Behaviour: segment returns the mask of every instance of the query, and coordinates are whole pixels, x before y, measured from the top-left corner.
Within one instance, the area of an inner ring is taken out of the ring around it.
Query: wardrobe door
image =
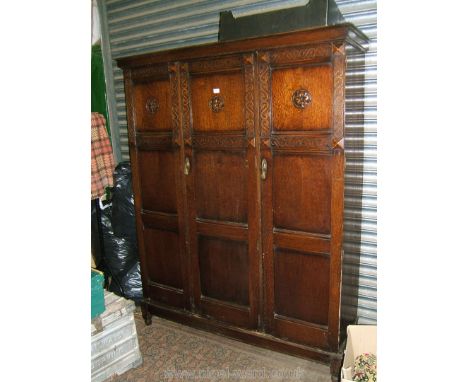
[[[257,326],[260,260],[258,255],[257,242],[259,235],[259,182],[256,176],[255,163],[253,67],[253,55],[238,56],[192,61],[182,67],[181,81],[184,113],[185,161],[189,216],[190,243],[192,266],[195,310],[199,313],[227,323],[246,328],[253,328]]]
[[[340,243],[341,233],[335,228],[342,225],[342,175],[343,157],[341,151],[333,149],[335,87],[331,44],[283,49],[259,53],[260,107],[262,177],[262,239],[265,271],[265,321],[266,331],[278,337],[313,346],[329,349],[337,345],[337,322],[340,290],[341,250],[335,244]]]
[[[181,189],[181,156],[179,120],[178,79],[177,69],[175,65],[160,64],[155,66],[133,69],[125,72],[127,107],[129,126],[129,139],[135,197],[135,206],[143,285],[146,298],[154,302],[180,308],[189,308],[189,297],[185,251],[183,196]]]

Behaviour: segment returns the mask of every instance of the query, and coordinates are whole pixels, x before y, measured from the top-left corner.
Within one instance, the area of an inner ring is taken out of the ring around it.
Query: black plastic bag
[[[91,248],[95,264],[99,267],[101,260],[101,251],[102,253],[101,245],[100,236],[97,218],[96,211],[96,201],[91,199]]]
[[[113,205],[101,211],[101,223],[104,246],[104,258],[108,267],[110,268],[111,274],[114,277],[122,278],[125,272],[133,266],[138,260],[137,244],[135,240],[131,240],[131,238],[117,236],[114,232],[112,222],[112,210],[114,206]]]
[[[113,205],[112,210],[112,224],[115,235],[119,237],[127,237],[136,242],[136,232],[135,217],[134,202],[132,186],[131,166],[129,162],[122,162],[115,168],[114,175],[114,186],[112,194],[112,201]]]
[[[129,269],[121,280],[121,285],[123,289],[124,295],[128,298],[138,302],[142,299],[142,286],[140,266],[139,260],[135,265],[133,265],[131,269]]]
[[[131,171],[129,162],[123,162],[116,167],[114,174],[114,183],[112,203],[102,209],[97,202],[92,204],[92,219],[97,227],[92,227],[92,239],[94,256],[100,260],[96,267],[105,273],[108,289],[118,295],[138,301],[142,298],[142,290],[136,234],[134,203],[131,182]],[[100,241],[93,236],[99,235],[100,228]],[[102,245],[95,245],[98,241]]]

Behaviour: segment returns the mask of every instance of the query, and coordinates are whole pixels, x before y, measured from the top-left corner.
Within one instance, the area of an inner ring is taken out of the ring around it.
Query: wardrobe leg
[[[142,302],[141,305],[141,309],[143,318],[147,326],[151,325],[152,321],[152,314],[149,312],[147,304],[144,302]]]
[[[340,381],[341,365],[342,367],[343,358],[343,354],[336,354],[330,361],[330,370],[331,380],[332,382],[336,382]]]

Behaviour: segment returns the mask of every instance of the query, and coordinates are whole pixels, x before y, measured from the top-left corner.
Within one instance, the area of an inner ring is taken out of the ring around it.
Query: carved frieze
[[[272,135],[268,143],[273,149],[280,150],[289,150],[293,151],[297,150],[318,151],[328,150],[331,149],[330,142],[330,138],[328,135],[320,136],[308,136],[286,135]]]
[[[178,93],[179,77],[177,71],[178,64],[169,64],[170,72],[170,77],[171,99],[171,114],[173,131],[173,135],[176,141],[178,142],[180,134],[180,119],[179,104]]]
[[[136,145],[139,150],[149,150],[166,149],[170,149],[173,145],[172,138],[172,134],[165,134],[137,133],[136,138]]]
[[[261,135],[266,136],[269,134],[270,130],[270,67],[268,63],[268,57],[263,54],[265,62],[259,64],[259,80],[260,84],[259,88],[260,104],[260,121]]]
[[[157,66],[148,66],[136,68],[132,69],[132,80],[135,82],[149,80],[153,78],[157,79],[158,78],[163,78],[168,76],[168,65],[159,65]]]
[[[182,97],[182,110],[183,114],[182,119],[182,127],[184,136],[189,136],[190,132],[190,100],[188,80],[188,64],[184,64],[180,66],[180,89]]]
[[[248,55],[244,55],[244,77],[245,97],[244,101],[245,105],[245,124],[248,136],[254,136],[254,77],[253,58],[253,54]]]
[[[333,131],[334,129],[333,137],[335,142],[339,141],[343,138],[344,134],[344,116],[345,84],[345,56],[339,52],[335,52],[333,59],[334,85],[333,98]]]
[[[246,147],[248,142],[244,136],[240,135],[223,135],[219,134],[217,135],[193,135],[192,141],[193,147],[197,148],[201,148],[208,149],[206,148],[238,149],[242,149]]]
[[[192,73],[201,73],[221,71],[225,70],[234,69],[240,69],[242,65],[241,59],[238,55],[233,57],[230,57],[218,59],[205,60],[195,61],[190,63],[189,70]]]
[[[275,50],[270,52],[270,62],[273,64],[279,64],[297,62],[307,61],[316,58],[325,58],[331,56],[331,46],[328,44],[323,44],[321,45],[309,46]]]

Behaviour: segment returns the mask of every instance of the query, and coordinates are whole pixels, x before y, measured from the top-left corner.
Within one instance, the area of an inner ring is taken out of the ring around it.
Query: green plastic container
[[[92,269],[91,270],[91,319],[99,315],[105,311],[104,292],[103,286],[104,284],[104,276],[102,272]]]

